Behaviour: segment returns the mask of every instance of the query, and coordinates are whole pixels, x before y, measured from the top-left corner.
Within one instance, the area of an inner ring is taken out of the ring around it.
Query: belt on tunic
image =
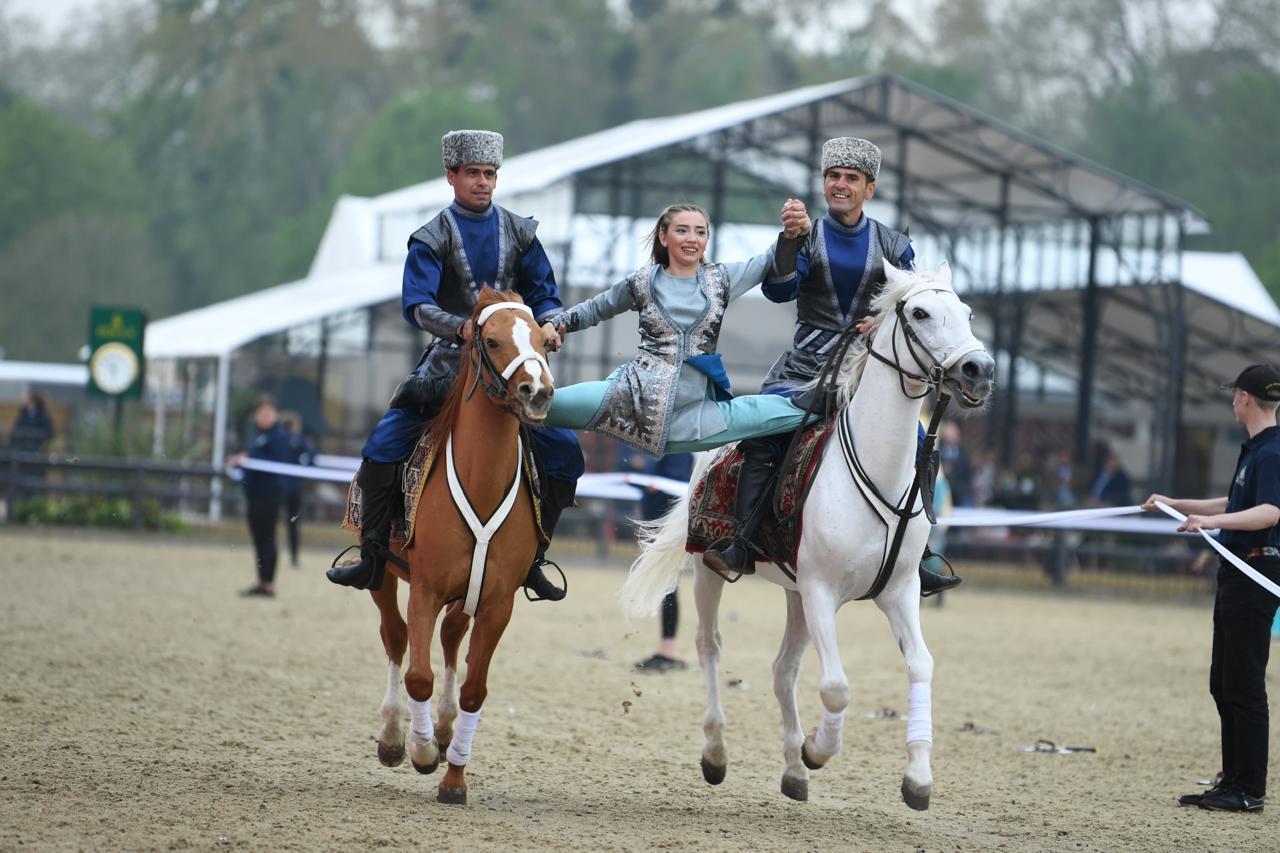
[[[803,323],[798,323],[796,333],[792,343],[795,348],[814,354],[821,355],[827,354],[835,344],[841,332],[817,328]]]

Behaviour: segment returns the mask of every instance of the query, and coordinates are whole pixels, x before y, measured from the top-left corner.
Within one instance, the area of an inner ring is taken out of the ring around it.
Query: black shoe
[[[705,552],[703,558],[703,565],[727,579],[731,576],[742,575],[750,575],[755,573],[755,562],[749,549],[740,539],[734,538],[727,547],[719,548],[708,548]]]
[[[526,597],[531,601],[561,601],[567,596],[567,583],[565,589],[558,587],[548,579],[542,570],[542,566],[548,564],[557,565],[547,560],[538,560],[530,568],[523,585],[526,590]]]
[[[662,673],[674,670],[687,670],[687,664],[683,661],[656,653],[650,657],[635,664],[633,668],[635,672],[648,673]]]
[[[1206,793],[1197,804],[1201,809],[1216,811],[1241,812],[1263,812],[1264,803],[1262,798],[1253,797],[1236,788],[1222,788],[1210,793]]]
[[[380,588],[385,563],[362,550],[362,557],[360,561],[340,566],[336,563],[326,572],[326,576],[331,583],[358,589],[375,591]]]
[[[1200,793],[1189,794],[1181,796],[1178,801],[1180,805],[1189,806],[1199,806],[1205,797],[1218,793],[1224,786],[1223,782],[1220,780],[1210,788]]]
[[[259,583],[240,592],[240,597],[265,597],[270,598],[275,596],[275,592]]]
[[[919,570],[922,597],[927,597],[960,585],[963,581],[962,577],[954,575],[943,575],[929,570],[921,566]]]

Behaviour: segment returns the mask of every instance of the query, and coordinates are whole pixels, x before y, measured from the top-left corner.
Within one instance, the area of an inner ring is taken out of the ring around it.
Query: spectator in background
[[[282,497],[285,513],[292,568],[299,568],[301,509],[303,486],[303,478],[282,475]],[[301,419],[297,413],[287,411],[280,419],[289,436],[290,455],[289,462],[294,465],[307,466],[313,465],[316,449],[308,437],[303,433]]]
[[[675,589],[664,598],[661,609],[661,638],[655,653],[648,658],[635,664],[636,672],[659,673],[674,669],[684,670],[687,664],[676,657],[675,640],[679,616],[677,594]],[[688,482],[692,473],[693,457],[691,453],[675,453],[651,461],[646,467],[645,474]],[[641,503],[641,518],[645,521],[654,521],[666,513],[675,501],[676,497],[652,486],[645,488]]]
[[[1114,453],[1107,453],[1103,467],[1090,490],[1091,503],[1104,506],[1125,506],[1131,504],[1131,483],[1128,475]]]
[[[1073,488],[1073,468],[1070,451],[1060,449],[1056,456],[1056,460],[1051,466],[1049,474],[1049,491],[1053,496],[1056,507],[1061,508],[1067,508],[1075,505],[1076,499]]]
[[[987,449],[979,452],[977,456],[977,462],[973,469],[970,484],[970,496],[973,506],[987,506],[991,501],[995,492],[996,475],[995,454],[993,450]]]
[[[956,506],[973,506],[972,481],[973,477],[972,468],[968,452],[961,445],[961,434],[958,424],[953,421],[945,421],[942,427],[941,442],[939,449],[942,472],[950,486],[951,502]]]
[[[276,527],[283,496],[283,478],[278,474],[245,469],[243,482],[247,507],[247,518],[255,552],[257,583],[241,592],[245,596],[273,597],[278,554],[276,543]],[[256,403],[252,419],[257,433],[252,440],[247,454],[241,454],[236,461],[241,464],[246,457],[250,459],[287,463],[294,459],[289,435],[279,420],[275,401],[270,396],[262,396]]]
[[[13,424],[9,438],[9,448],[16,451],[29,452],[41,452],[54,436],[54,429],[44,399],[38,392],[28,390],[24,404]]]

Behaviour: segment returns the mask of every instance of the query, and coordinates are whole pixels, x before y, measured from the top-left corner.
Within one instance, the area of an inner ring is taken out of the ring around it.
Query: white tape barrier
[[[1208,531],[1200,530],[1200,534],[1216,552],[1247,576],[1275,596],[1280,597],[1280,587],[1250,566],[1223,546]],[[1157,501],[1156,506],[1165,513],[1175,519],[1180,523],[1185,521],[1187,517],[1163,502]]]
[[[631,473],[609,473],[605,474],[586,474],[579,480],[577,493],[580,497],[632,501],[640,501],[646,488],[651,487],[670,495],[681,496],[688,490],[686,482],[648,475]],[[316,455],[316,466],[303,466],[258,459],[246,459],[237,467],[228,468],[228,476],[237,481],[243,479],[243,469],[294,477],[347,484],[351,482],[360,460],[356,460],[356,468],[348,468],[345,463],[352,458]],[[325,463],[338,462],[332,466]]]

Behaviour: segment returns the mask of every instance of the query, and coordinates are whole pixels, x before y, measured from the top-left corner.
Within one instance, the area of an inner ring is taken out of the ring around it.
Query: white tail
[[[617,596],[625,614],[635,617],[646,617],[656,613],[665,595],[676,588],[681,571],[692,564],[692,559],[685,551],[689,513],[689,498],[695,484],[699,482],[716,454],[712,452],[696,453],[689,491],[675,502],[671,510],[659,519],[637,525],[637,537],[641,552],[633,563],[626,581]]]

